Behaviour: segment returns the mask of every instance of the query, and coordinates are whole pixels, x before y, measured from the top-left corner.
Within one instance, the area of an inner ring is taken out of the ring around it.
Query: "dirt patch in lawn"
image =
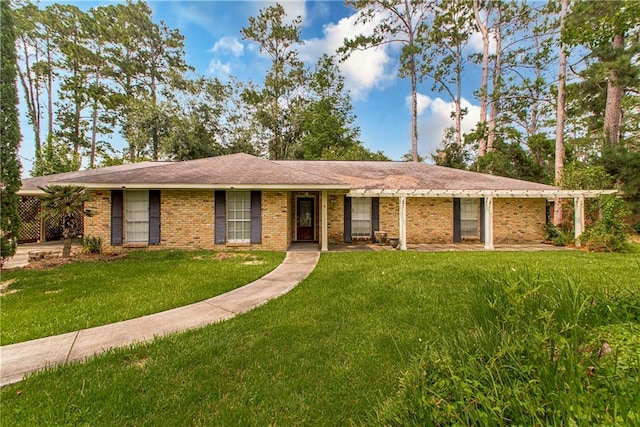
[[[115,252],[111,253],[95,254],[79,253],[75,253],[69,259],[59,258],[49,258],[30,262],[29,265],[24,267],[25,269],[34,270],[45,270],[54,269],[62,265],[73,263],[81,263],[103,261],[112,261],[126,259],[128,255],[122,252]]]
[[[16,277],[8,280],[0,282],[0,296],[10,295],[15,293],[19,291],[19,289],[7,289],[8,287],[17,281]]]

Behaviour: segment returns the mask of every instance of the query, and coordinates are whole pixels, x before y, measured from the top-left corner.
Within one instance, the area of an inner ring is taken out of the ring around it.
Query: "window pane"
[[[149,216],[149,194],[147,190],[141,191],[125,191],[125,234],[127,242],[148,242]]]
[[[227,240],[230,242],[250,242],[251,210],[251,192],[227,192]]]
[[[461,238],[479,238],[479,199],[461,199]]]
[[[352,198],[352,237],[371,237],[371,198]]]

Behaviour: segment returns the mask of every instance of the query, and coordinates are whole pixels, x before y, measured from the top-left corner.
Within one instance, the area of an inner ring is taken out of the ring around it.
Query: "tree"
[[[588,66],[581,77],[592,80],[596,79],[605,84],[603,110],[598,112],[602,117],[600,133],[606,144],[616,145],[620,142],[623,131],[621,127],[624,115],[622,105],[625,92],[635,90],[637,95],[640,68],[637,63],[637,56],[639,52],[640,39],[640,2],[633,0],[616,0],[601,2],[580,0],[576,2],[566,20],[566,24],[563,28],[563,40],[570,46],[581,46],[586,49],[584,59],[588,61]]]
[[[69,259],[71,251],[72,238],[77,236],[81,233],[82,215],[93,216],[93,211],[85,209],[84,204],[90,201],[89,195],[82,186],[49,185],[48,187],[38,187],[45,192],[42,202],[43,217],[60,218],[64,243],[62,256]]]
[[[411,153],[413,161],[419,162],[418,147],[417,101],[417,86],[420,64],[420,49],[418,40],[421,32],[425,32],[425,21],[431,12],[432,0],[350,0],[346,1],[360,12],[358,22],[363,23],[377,22],[372,34],[368,36],[360,35],[352,39],[345,39],[343,47],[339,51],[344,54],[345,60],[353,51],[377,47],[386,44],[401,44],[401,51],[399,73],[400,77],[409,77],[411,84]]]
[[[562,178],[564,167],[565,150],[564,139],[565,108],[565,92],[567,64],[566,44],[560,40],[559,51],[558,87],[557,91],[556,114],[555,151],[555,170],[554,180],[556,186],[560,186]],[[556,199],[554,205],[554,211],[553,222],[556,226],[563,222],[563,211],[561,199]],[[568,11],[568,0],[561,0],[561,17],[560,26],[563,27]]]
[[[419,41],[422,57],[422,66],[419,71],[423,77],[428,77],[432,82],[432,90],[440,93],[444,92],[455,106],[452,115],[454,121],[454,142],[459,145],[463,144],[462,125],[462,120],[467,111],[462,108],[462,78],[468,59],[464,50],[470,38],[472,29],[472,10],[468,2],[460,1],[453,2],[442,0],[435,4],[435,15],[429,26],[421,31]],[[452,140],[447,140],[446,144],[450,144]]]
[[[315,68],[310,74],[308,81],[310,100],[302,115],[302,135],[300,141],[301,158],[308,159],[317,159],[338,158],[349,155],[353,161],[358,154],[363,156],[362,160],[370,159],[373,153],[366,149],[358,139],[360,131],[354,124],[355,118],[349,96],[344,90],[344,80],[332,56],[323,55],[318,61]]]
[[[262,90],[246,90],[243,97],[244,101],[257,107],[257,121],[269,132],[268,155],[271,160],[294,158],[301,132],[300,116],[305,106],[304,93],[299,89],[305,85],[305,72],[303,64],[299,59],[296,45],[303,43],[301,39],[301,17],[296,17],[290,25],[283,22],[286,15],[283,5],[277,4],[260,10],[258,17],[250,17],[248,26],[241,30],[244,39],[252,40],[260,45],[260,52],[268,56],[272,65],[266,76]]]
[[[17,193],[21,185],[20,174],[20,165],[18,154],[21,139],[17,106],[18,100],[16,84],[17,80],[14,25],[13,27],[12,13],[8,1],[1,1],[0,6],[0,29],[2,27],[0,45],[1,56],[0,75],[0,155],[2,162],[0,174],[0,265],[7,258],[15,254],[20,223],[19,209],[19,197]]]

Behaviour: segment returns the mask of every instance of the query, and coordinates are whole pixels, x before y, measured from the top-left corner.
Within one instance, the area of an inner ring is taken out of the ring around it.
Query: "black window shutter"
[[[226,243],[226,191],[215,191],[214,204],[215,202],[215,244],[222,244]]]
[[[484,210],[485,204],[485,199],[481,198],[479,203],[480,207],[480,212],[479,216],[480,220],[480,238],[481,242],[485,242],[485,208]]]
[[[373,243],[376,243],[375,235],[375,231],[380,231],[379,228],[379,198],[376,197],[371,199],[371,221],[372,229],[371,238]]]
[[[123,190],[111,190],[111,246],[117,246],[122,245],[123,241]]]
[[[453,201],[453,242],[461,242],[461,204],[459,198],[454,198]]]
[[[352,243],[353,239],[352,238],[352,227],[351,220],[352,216],[351,209],[351,199],[345,195],[344,198],[344,239],[345,243]]]
[[[261,191],[251,191],[251,230],[250,243],[261,243]]]
[[[149,193],[149,244],[153,244],[155,245],[160,244],[160,190],[150,190]]]

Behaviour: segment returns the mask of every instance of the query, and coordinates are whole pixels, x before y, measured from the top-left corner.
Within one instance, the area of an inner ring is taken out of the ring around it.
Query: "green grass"
[[[126,259],[97,262],[68,264],[52,270],[19,270],[2,273],[2,281],[14,281],[5,291],[18,291],[0,296],[2,308],[0,316],[0,337],[2,345],[59,334],[137,317],[185,305],[218,295],[255,280],[275,268],[284,258],[284,253],[268,252],[232,253],[169,251],[131,251]]]
[[[469,310],[469,293],[483,278],[502,277],[506,272],[535,271],[543,278],[569,278],[582,283],[583,289],[637,289],[640,282],[640,266],[637,254],[595,254],[574,251],[568,252],[512,253],[486,252],[452,253],[372,252],[323,254],[316,270],[290,293],[229,321],[161,339],[149,344],[113,351],[82,364],[66,366],[32,376],[21,383],[1,389],[3,425],[318,425],[371,424],[379,408],[402,390],[400,383],[420,355],[443,344],[442,339],[471,326],[463,314]]]

